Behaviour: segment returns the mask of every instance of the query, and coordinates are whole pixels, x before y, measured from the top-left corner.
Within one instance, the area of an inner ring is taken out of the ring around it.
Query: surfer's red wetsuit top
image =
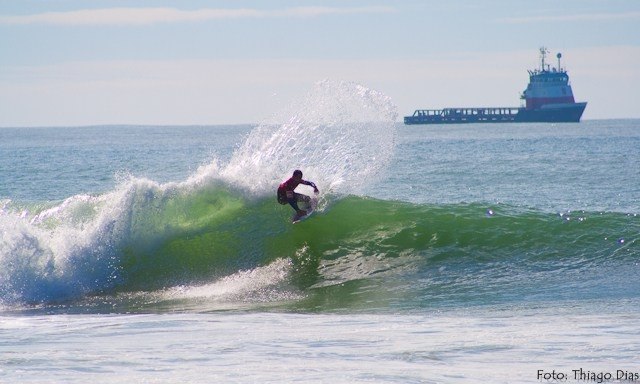
[[[280,204],[285,204],[289,203],[296,211],[300,210],[297,204],[298,200],[305,200],[310,198],[308,196],[296,193],[294,191],[299,184],[310,185],[317,193],[317,186],[312,182],[304,180],[300,177],[293,176],[286,181],[280,184],[277,190],[277,199]]]
[[[280,190],[289,191],[294,191],[300,183],[301,184],[308,185],[313,187],[316,188],[315,184],[312,182],[300,179],[296,180],[293,176],[286,181],[280,184],[278,189]]]

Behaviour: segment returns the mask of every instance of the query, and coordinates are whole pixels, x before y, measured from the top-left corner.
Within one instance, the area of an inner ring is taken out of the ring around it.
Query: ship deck
[[[433,109],[426,109],[416,110],[412,116],[406,116],[404,119],[405,124],[454,123],[458,124],[468,122],[504,122],[515,121],[518,114],[522,108],[514,107],[481,107],[479,108],[455,108]]]

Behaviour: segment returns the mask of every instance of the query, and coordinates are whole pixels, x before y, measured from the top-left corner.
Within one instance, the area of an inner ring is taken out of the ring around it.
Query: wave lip
[[[236,151],[229,163],[220,173],[229,181],[241,185],[243,189],[261,193],[272,193],[273,186],[278,184],[284,176],[288,177],[294,169],[302,169],[306,178],[314,180],[321,190],[342,193],[351,193],[360,189],[388,166],[394,151],[396,140],[396,107],[386,95],[351,82],[325,80],[316,84],[306,97],[279,112],[256,127]]]

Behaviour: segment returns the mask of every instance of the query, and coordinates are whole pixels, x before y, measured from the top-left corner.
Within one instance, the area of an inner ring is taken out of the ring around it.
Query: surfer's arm
[[[302,179],[301,183],[307,185],[308,185],[314,188],[314,192],[317,193],[319,193],[319,191],[317,187],[314,182],[303,180]]]

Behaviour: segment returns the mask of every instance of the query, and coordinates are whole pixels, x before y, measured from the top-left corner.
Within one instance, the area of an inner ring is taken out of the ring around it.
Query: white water
[[[617,314],[588,314],[588,307],[550,308],[500,308],[445,312],[419,316],[314,314],[310,315],[267,313],[241,314],[166,314],[98,316],[94,315],[10,317],[0,317],[0,378],[3,382],[38,383],[210,383],[214,382],[261,383],[516,383],[557,382],[552,380],[538,380],[538,371],[572,374],[573,370],[583,369],[595,372],[640,371],[637,365],[640,349],[634,341],[637,337],[636,317]],[[570,378],[564,382],[574,383],[583,382]]]
[[[388,165],[393,154],[396,135],[396,108],[388,97],[381,93],[353,83],[330,81],[320,82],[299,102],[281,111],[255,128],[236,152],[222,173],[233,181],[241,183],[244,187],[257,192],[272,191],[283,177],[287,177],[296,169],[303,170],[305,179],[314,180],[322,190],[338,191],[342,193],[352,192],[371,182],[374,177]]]

